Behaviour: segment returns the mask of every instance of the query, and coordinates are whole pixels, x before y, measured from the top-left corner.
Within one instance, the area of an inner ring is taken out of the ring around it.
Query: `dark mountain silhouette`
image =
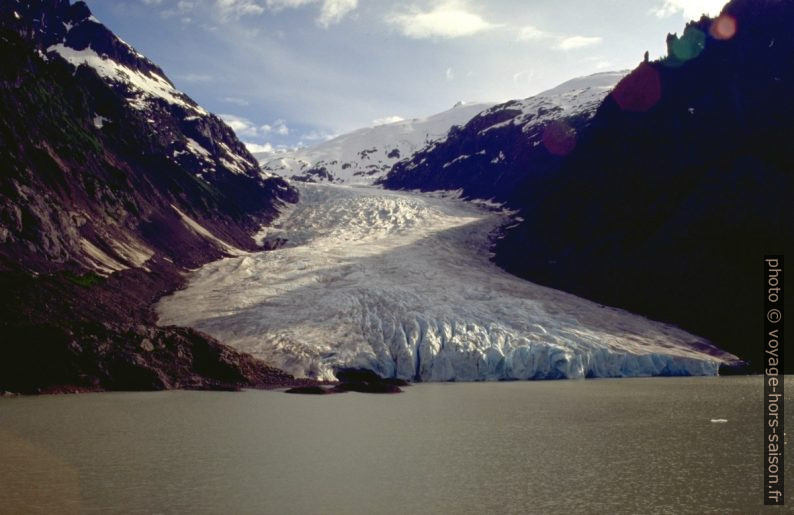
[[[463,126],[453,126],[446,138],[431,144],[408,158],[396,163],[385,178],[378,182],[387,188],[429,190],[463,190],[463,197],[512,201],[518,188],[527,178],[529,169],[534,175],[555,173],[576,143],[576,135],[584,131],[604,97],[626,73],[608,72],[572,80],[548,91],[527,99],[510,101],[485,110]],[[518,205],[521,198],[514,198]]]
[[[735,0],[715,19],[705,17],[687,25],[681,36],[668,36],[669,56],[656,62],[643,62],[622,80],[586,123],[568,123],[576,132],[575,149],[561,158],[544,145],[531,149],[514,137],[495,142],[489,152],[502,151],[510,167],[461,162],[457,175],[424,173],[412,178],[406,162],[396,165],[384,184],[391,188],[462,189],[468,197],[495,198],[521,210],[522,223],[510,229],[496,245],[496,262],[515,274],[536,282],[676,324],[751,362],[751,367],[759,371],[763,346],[763,254],[784,254],[792,248],[790,205],[794,199],[794,156],[791,126],[794,115],[794,3],[767,0]],[[448,162],[460,155],[475,155],[482,140],[473,137],[479,117],[451,135],[449,141],[421,157],[429,161]]]

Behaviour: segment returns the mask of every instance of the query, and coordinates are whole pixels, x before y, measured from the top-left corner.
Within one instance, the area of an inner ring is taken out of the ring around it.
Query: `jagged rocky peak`
[[[162,255],[188,266],[229,247],[252,248],[251,233],[273,216],[280,200],[296,200],[296,193],[284,180],[263,175],[253,157],[226,124],[174,87],[160,68],[95,19],[84,2],[11,0],[0,3],[0,49],[4,65],[0,82],[0,154],[8,170],[0,184],[0,234],[9,263],[27,263],[31,270],[49,270],[67,266],[107,273],[143,263],[152,256]],[[192,251],[186,241],[196,240]]]
[[[173,160],[203,177],[214,174],[220,169],[249,176],[267,178],[258,168],[258,163],[228,127],[216,116],[206,111],[188,96],[175,88],[162,69],[117,36],[92,15],[87,5],[81,1],[71,4],[66,0],[53,1],[37,0],[11,0],[0,5],[0,26],[11,28],[29,42],[43,55],[51,57],[55,54],[76,68],[86,67],[95,73],[127,100],[128,105],[140,113],[144,123],[149,125],[153,136],[170,147],[168,152]],[[95,118],[98,128],[115,121],[114,112],[102,112],[102,106],[98,106]]]
[[[13,27],[24,37],[42,51],[59,44],[77,50],[83,50],[90,47],[97,53],[134,69],[161,72],[157,66],[120,39],[94,17],[86,3],[81,0],[70,5],[69,0],[7,0],[0,7],[0,21],[6,26]]]

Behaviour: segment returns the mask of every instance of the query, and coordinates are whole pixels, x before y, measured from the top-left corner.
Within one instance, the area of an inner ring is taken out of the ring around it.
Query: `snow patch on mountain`
[[[577,134],[586,129],[590,121],[616,84],[624,77],[626,72],[606,72],[570,80],[554,88],[522,100],[514,100],[491,107],[481,112],[462,127],[450,131],[445,138],[436,140],[395,164],[378,184],[387,189],[396,189],[430,191],[463,188],[466,198],[494,198],[511,203],[517,193],[535,171],[559,164],[559,159],[549,160],[550,155],[562,156],[571,152],[578,143]]]
[[[125,242],[117,240],[109,240],[108,243],[113,249],[115,253],[124,259],[134,267],[144,267],[146,263],[155,255],[154,251],[140,241],[135,241]]]
[[[109,275],[115,272],[129,268],[122,263],[114,259],[90,241],[81,237],[80,242],[84,255],[92,267],[101,275]]]
[[[171,206],[180,217],[185,225],[187,227],[198,235],[211,242],[220,250],[229,255],[238,255],[245,254],[245,251],[230,245],[217,237],[211,232],[187,215],[173,204]]]
[[[170,138],[172,147],[168,153],[169,157],[179,165],[194,169],[198,178],[205,179],[222,168],[239,175],[249,175],[267,179],[268,175],[259,173],[259,164],[242,145],[236,146],[229,138],[231,130],[223,125],[222,121],[201,107],[184,93],[176,89],[163,70],[113,33],[92,16],[84,17],[84,13],[61,22],[49,17],[49,30],[42,39],[48,42],[43,46],[50,57],[58,56],[76,68],[86,66],[91,68],[117,93],[124,98],[130,107],[144,116],[151,125],[151,135],[160,138]],[[101,129],[108,120],[99,113],[94,118],[94,126]],[[177,122],[176,130],[172,123],[161,123],[164,118]]]
[[[627,75],[628,71],[604,72],[570,80],[556,87],[523,100],[517,100],[498,105],[484,111],[481,116],[487,116],[502,111],[517,111],[515,116],[502,122],[491,125],[481,130],[480,134],[508,125],[518,125],[523,126],[523,131],[528,132],[535,126],[541,125],[553,120],[581,113],[594,113],[604,99],[621,79]]]
[[[200,157],[208,158],[211,154],[206,149],[190,137],[186,138],[187,146],[188,150],[194,154]]]
[[[89,47],[79,50],[71,48],[59,43],[48,48],[47,52],[55,52],[75,67],[86,65],[92,67],[99,75],[107,80],[127,86],[135,94],[130,100],[130,105],[139,110],[145,110],[149,107],[148,102],[155,98],[174,104],[203,115],[208,114],[205,110],[198,106],[185,100],[185,95],[174,88],[168,79],[152,71],[144,72],[132,69],[106,57],[101,56]]]
[[[337,367],[365,367],[385,376],[428,381],[453,381],[716,374],[720,363],[736,358],[677,328],[521,280],[489,262],[489,244],[496,228],[504,224],[509,215],[497,208],[454,199],[455,195],[422,195],[359,187],[307,184],[301,187],[301,200],[260,236],[266,240],[287,242],[277,250],[221,260],[202,267],[192,277],[186,289],[162,300],[157,307],[161,324],[191,325],[295,375],[332,379]]]
[[[318,145],[283,154],[263,153],[255,154],[265,171],[304,182],[326,182],[356,184],[371,184],[386,174],[396,162],[407,157],[432,142],[445,137],[452,126],[464,124],[479,113],[494,104],[488,103],[458,103],[453,109],[425,118],[416,118],[364,128],[338,137]]]
[[[100,115],[95,115],[93,118],[93,122],[94,126],[98,129],[102,129],[104,126],[106,122],[110,121],[110,120]]]

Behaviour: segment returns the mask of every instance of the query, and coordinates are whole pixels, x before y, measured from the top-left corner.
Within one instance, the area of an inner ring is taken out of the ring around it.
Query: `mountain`
[[[86,3],[63,0],[4,0],[0,5],[0,279],[3,293],[0,303],[0,391],[55,391],[69,389],[231,388],[264,384],[291,378],[194,331],[172,327],[158,328],[150,306],[158,297],[182,285],[184,271],[221,257],[259,249],[251,236],[276,216],[280,205],[297,200],[297,192],[283,180],[262,174],[255,159],[222,121],[176,89],[160,68],[129,46],[93,17]]]
[[[396,166],[383,181],[388,188],[459,189],[471,198],[493,198],[519,211],[519,223],[508,229],[494,249],[496,262],[510,271],[532,281],[678,325],[743,358],[758,370],[763,327],[760,312],[763,290],[760,273],[764,254],[781,254],[792,248],[790,205],[794,199],[794,154],[788,141],[794,112],[794,37],[789,29],[794,19],[794,4],[767,0],[733,0],[716,19],[704,17],[687,25],[682,35],[668,35],[668,56],[658,61],[644,62],[623,78],[583,124],[581,117],[547,120],[533,129],[535,135],[522,141],[516,132],[489,143],[487,118],[477,117],[438,147]],[[501,151],[504,163],[490,161]]]
[[[460,103],[449,110],[426,118],[418,118],[363,128],[311,147],[284,154],[263,153],[256,156],[262,161],[262,170],[301,182],[326,182],[356,184],[370,184],[384,176],[397,162],[410,156],[423,147],[445,137],[451,127],[463,124],[492,104],[480,103]]]
[[[436,141],[396,164],[379,182],[388,189],[451,190],[462,189],[462,196],[504,201],[510,199],[515,189],[526,177],[528,170],[542,170],[549,174],[559,165],[576,144],[576,134],[584,129],[605,96],[627,72],[608,72],[571,80],[545,92],[523,100],[515,100],[494,106],[479,113],[463,126],[452,128],[446,138]]]

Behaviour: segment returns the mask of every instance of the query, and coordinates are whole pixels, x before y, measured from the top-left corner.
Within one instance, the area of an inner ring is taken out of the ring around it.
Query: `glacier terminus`
[[[671,375],[715,375],[721,363],[737,359],[681,329],[522,280],[500,269],[489,260],[489,248],[500,227],[510,222],[510,213],[486,202],[475,203],[458,199],[454,194],[426,194],[387,191],[367,186],[301,184],[299,204],[285,208],[280,219],[260,237],[287,243],[276,250],[242,254],[211,263],[194,272],[187,288],[161,300],[157,308],[161,324],[179,324],[197,328],[294,375],[333,380],[335,369],[361,366],[386,376],[418,381],[465,381]]]

